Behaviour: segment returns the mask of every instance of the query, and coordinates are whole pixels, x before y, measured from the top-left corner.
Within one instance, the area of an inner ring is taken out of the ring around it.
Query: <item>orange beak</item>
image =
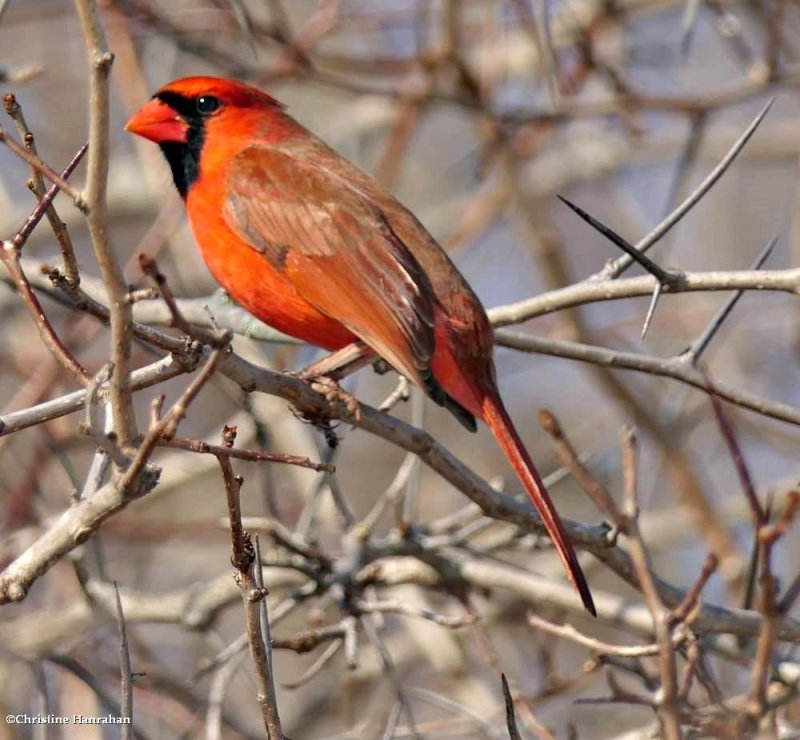
[[[186,143],[187,141],[189,128],[185,120],[171,107],[157,98],[153,98],[136,112],[126,124],[125,130],[160,144],[169,142]]]

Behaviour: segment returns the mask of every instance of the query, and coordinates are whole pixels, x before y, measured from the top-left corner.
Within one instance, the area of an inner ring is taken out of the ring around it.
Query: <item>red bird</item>
[[[185,202],[189,221],[203,257],[214,277],[239,304],[277,330],[328,350],[337,350],[359,340],[453,413],[469,430],[476,430],[476,417],[487,423],[534,504],[588,612],[595,613],[592,597],[576,556],[554,506],[500,399],[495,376],[492,329],[479,299],[436,241],[410,212],[374,180],[287,115],[279,102],[257,89],[238,82],[208,77],[189,77],[166,85],[128,121],[126,129],[158,144],[169,163],[177,189]]]

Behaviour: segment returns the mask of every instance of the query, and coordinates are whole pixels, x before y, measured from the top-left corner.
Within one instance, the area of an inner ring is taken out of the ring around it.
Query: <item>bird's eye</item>
[[[221,106],[221,102],[218,98],[211,96],[202,96],[197,99],[196,104],[197,112],[203,115],[208,115],[216,111]]]

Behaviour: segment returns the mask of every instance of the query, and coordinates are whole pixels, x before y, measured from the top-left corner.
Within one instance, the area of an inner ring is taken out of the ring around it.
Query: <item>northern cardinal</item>
[[[481,302],[442,249],[418,220],[384,188],[289,116],[279,102],[263,92],[239,82],[209,77],[188,77],[164,85],[127,123],[126,129],[158,144],[171,168],[175,184],[185,203],[189,222],[204,259],[215,278],[237,302],[261,320],[287,334],[329,350],[338,350],[358,340],[427,392],[434,401],[450,410],[469,430],[476,430],[476,416],[488,425],[533,502],[587,611],[596,614],[592,597],[574,551],[553,504],[501,400],[496,384],[492,329]]]

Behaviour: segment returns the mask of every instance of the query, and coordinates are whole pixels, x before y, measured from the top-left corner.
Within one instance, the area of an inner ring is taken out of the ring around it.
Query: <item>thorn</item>
[[[696,206],[732,164],[764,119],[774,102],[772,97],[747,128],[734,143],[720,162],[703,180],[692,193],[648,234],[635,245],[639,254],[643,254],[668,233],[690,210]],[[609,265],[596,275],[596,279],[605,279],[618,277],[629,265],[624,258],[612,261]],[[629,259],[636,259],[630,254]]]
[[[652,260],[617,233],[563,196],[557,193],[557,197],[580,217],[624,252],[641,266],[649,273],[655,277],[660,286],[672,287],[678,284],[682,278],[682,274],[666,270]]]
[[[663,284],[660,282],[656,284],[643,325],[640,337],[640,340],[644,340],[646,334],[648,330],[654,314],[657,304],[662,292]]]
[[[513,699],[507,679],[504,673],[501,673],[502,690],[503,694],[506,714],[506,722],[510,740],[520,740],[521,737],[517,725]]]

